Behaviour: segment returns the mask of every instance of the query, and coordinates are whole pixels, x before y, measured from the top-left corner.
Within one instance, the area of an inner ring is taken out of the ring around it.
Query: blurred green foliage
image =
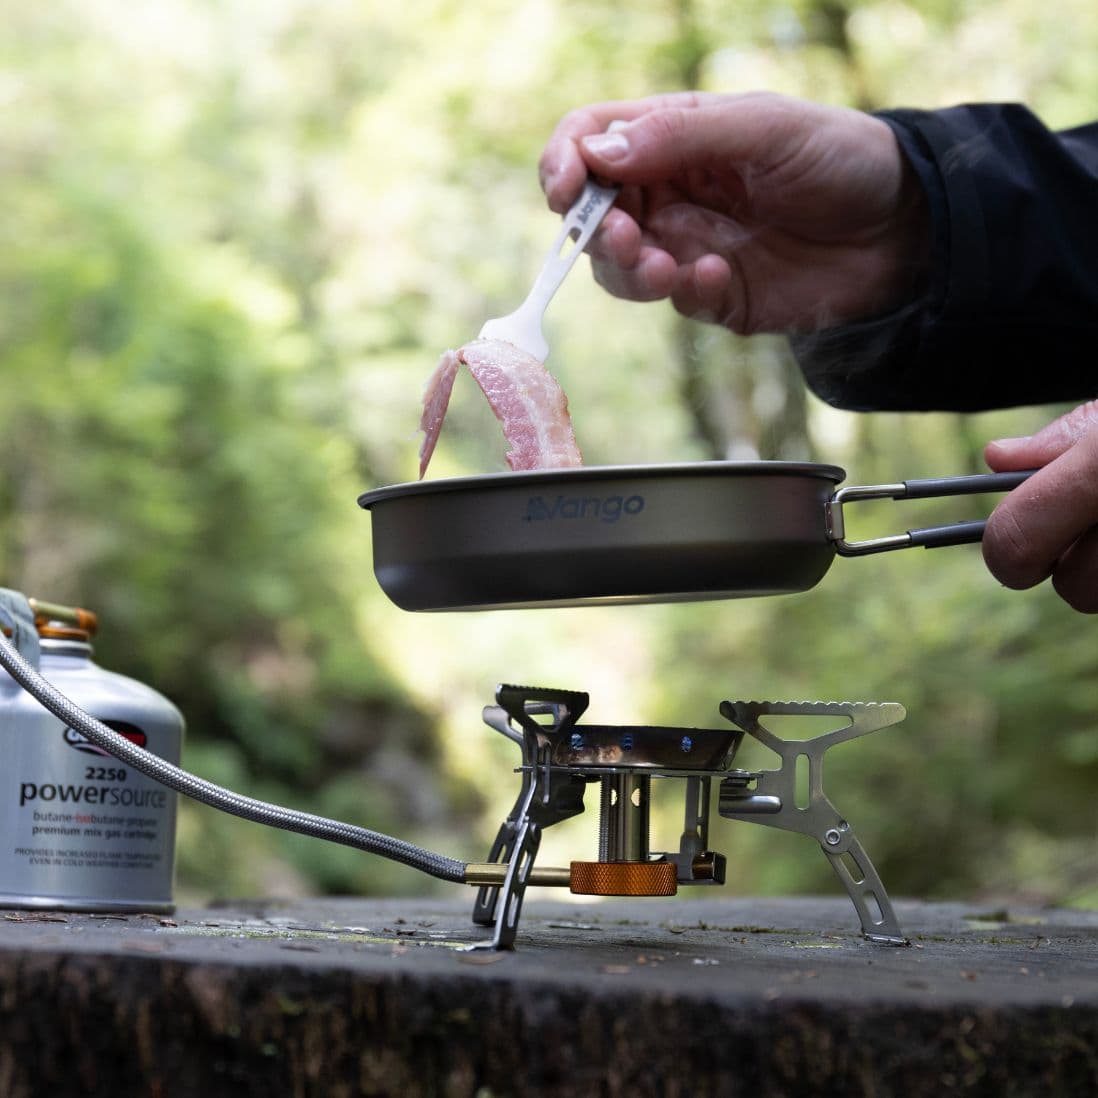
[[[514,750],[478,722],[496,681],[534,681],[592,691],[592,721],[711,725],[722,697],[898,699],[910,712],[904,725],[836,752],[827,777],[893,893],[1097,902],[1095,790],[1098,786],[1098,664],[1091,623],[1064,608],[1046,587],[1018,595],[997,589],[973,548],[838,562],[818,589],[794,598],[686,606],[415,617],[385,603],[371,575],[368,517],[354,506],[360,490],[414,476],[419,393],[437,355],[517,304],[556,228],[537,187],[536,156],[559,116],[584,102],[693,86],[732,91],[762,87],[866,108],[994,99],[1025,100],[1057,127],[1090,120],[1098,102],[1098,9],[1086,1],[769,0],[747,7],[700,0],[362,3],[61,0],[37,7],[0,1],[0,370],[0,572],[5,585],[101,612],[100,662],[154,684],[184,709],[190,728],[185,764],[231,787],[385,830],[478,861],[516,790]],[[743,339],[676,319],[668,308],[611,301],[580,270],[553,302],[548,335],[588,461],[604,463],[753,455],[845,463],[858,483],[977,470],[983,439],[1030,430],[1057,412],[1050,408],[975,416],[850,416],[808,398],[781,339]],[[314,892],[402,892],[432,887],[412,872],[344,849],[269,831],[187,804],[181,809],[179,896]],[[729,888],[746,892],[834,890],[828,868],[811,843],[762,829],[722,824],[714,842],[730,856]],[[461,386],[433,467],[435,476],[502,468],[499,431],[471,388]],[[543,859],[557,863],[594,849],[594,811],[547,834]],[[915,520],[867,507],[866,526],[903,527],[967,517],[963,502],[928,504]],[[658,813],[655,845],[676,843],[677,807]]]

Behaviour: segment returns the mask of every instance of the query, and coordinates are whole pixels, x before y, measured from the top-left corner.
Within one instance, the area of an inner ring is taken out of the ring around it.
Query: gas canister
[[[0,674],[0,907],[101,911],[173,911],[172,897],[177,794],[104,752],[42,707],[1,669]],[[180,713],[166,698],[142,683],[97,666],[90,641],[97,625],[94,613],[34,602],[41,650],[40,674],[79,706],[128,739],[174,764],[179,763],[184,727]]]

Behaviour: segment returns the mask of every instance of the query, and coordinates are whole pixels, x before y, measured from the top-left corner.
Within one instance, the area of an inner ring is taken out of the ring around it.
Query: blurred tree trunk
[[[693,434],[701,445],[704,456],[716,459],[726,456],[729,439],[728,425],[714,414],[710,397],[705,358],[700,352],[697,322],[677,315],[672,324],[671,339],[677,371],[679,396],[689,415]],[[672,80],[677,88],[694,89],[701,85],[703,64],[708,51],[698,24],[694,0],[674,0],[676,39],[672,53]]]
[[[716,459],[729,457],[802,458],[811,454],[807,417],[808,402],[802,375],[786,344],[720,333],[716,338],[699,338],[697,321],[677,317],[672,328],[672,346],[677,369],[679,395],[691,421],[692,433],[706,457]],[[873,97],[847,29],[848,9],[836,0],[820,0],[804,17],[809,40],[836,51],[848,72],[856,107],[867,110],[874,106]],[[677,37],[671,52],[673,81],[678,88],[699,88],[703,85],[705,61],[711,46],[699,21],[695,0],[674,0],[673,7]]]
[[[879,107],[872,93],[864,68],[860,63],[848,32],[849,7],[838,0],[817,0],[807,19],[809,40],[828,47],[840,55],[847,70],[853,92],[851,105],[862,111],[871,111]]]

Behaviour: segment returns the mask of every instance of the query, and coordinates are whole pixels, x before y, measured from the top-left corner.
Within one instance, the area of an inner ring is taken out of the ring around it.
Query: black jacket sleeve
[[[792,337],[792,346],[811,389],[828,403],[852,410],[977,410],[1033,403],[1080,401],[1098,396],[1098,123],[1059,133],[1050,132],[1026,108],[1015,105],[973,105],[933,112],[909,110],[882,112],[927,195],[934,235],[929,285],[924,297],[891,315],[858,324]]]

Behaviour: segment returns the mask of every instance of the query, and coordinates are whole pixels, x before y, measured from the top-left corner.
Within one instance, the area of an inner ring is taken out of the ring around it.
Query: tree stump
[[[897,903],[897,913],[912,943],[908,949],[865,943],[846,899],[612,901],[585,905],[528,900],[515,952],[468,952],[460,948],[484,935],[468,921],[472,892],[465,903],[450,899],[270,901],[182,911],[171,917],[0,911],[0,1095],[15,1098],[100,1095],[303,1096],[401,1095],[485,1098],[552,1095],[649,1096],[799,1096],[1081,1095],[1098,1093],[1098,912],[1003,910],[953,904]]]

